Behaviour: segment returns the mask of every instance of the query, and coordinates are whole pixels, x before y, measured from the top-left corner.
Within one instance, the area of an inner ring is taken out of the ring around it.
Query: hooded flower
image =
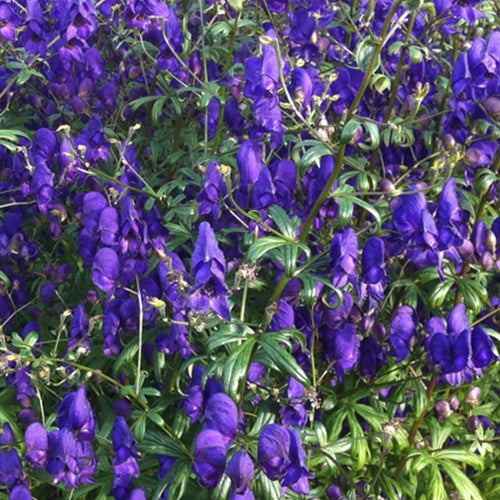
[[[212,395],[208,401],[205,410],[205,428],[218,431],[223,437],[227,447],[229,447],[235,438],[238,424],[238,411],[236,405],[232,399],[223,392],[219,392]]]
[[[309,485],[308,478],[313,475],[307,470],[306,455],[301,443],[297,431],[285,427],[278,424],[270,424],[264,428],[260,436],[258,446],[258,461],[265,474],[272,480],[281,480],[284,487],[291,487],[296,493],[303,494],[309,494]]]
[[[231,486],[232,492],[239,495],[244,494],[248,490],[249,484],[254,475],[254,464],[249,454],[243,451],[237,451],[230,460],[227,467],[226,472],[231,481]]]
[[[120,262],[118,256],[114,250],[106,247],[99,250],[95,256],[92,271],[92,279],[95,285],[105,292],[110,292],[114,290],[120,277]]]
[[[135,439],[133,435],[130,431],[124,417],[118,416],[113,427],[112,434],[113,448],[116,454],[113,463],[113,467],[115,475],[113,482],[113,495],[120,500],[129,498],[129,493],[132,483],[134,477],[139,477],[140,472],[138,463],[139,455],[135,443]]]
[[[384,256],[385,246],[383,240],[378,237],[372,237],[366,243],[363,249],[362,258],[362,282],[360,288],[360,298],[363,299],[368,294],[370,301],[370,306],[375,307],[377,303],[383,300],[385,283],[387,279],[386,273],[384,267]]]
[[[226,265],[224,255],[219,248],[214,232],[208,222],[202,222],[199,229],[199,236],[192,257],[192,264],[191,268],[195,278],[195,283],[190,293],[189,305],[199,313],[206,314],[211,310],[228,320],[230,319],[230,315],[228,297],[229,291],[224,281],[225,267]]]
[[[42,469],[46,465],[48,450],[48,434],[46,428],[40,423],[36,422],[29,425],[25,432],[26,454],[26,460],[30,463],[34,470]]]
[[[209,489],[215,488],[222,478],[226,467],[226,445],[224,437],[217,430],[204,429],[198,436],[196,440],[193,467],[193,471],[198,477],[202,485]]]
[[[86,387],[84,384],[75,392],[66,395],[61,404],[58,411],[58,426],[61,428],[67,428],[73,431],[78,438],[83,441],[90,441],[94,438],[96,422],[95,415],[86,396]]]
[[[391,324],[389,339],[393,347],[394,352],[397,358],[396,362],[404,361],[409,356],[412,343],[412,340],[416,334],[417,323],[414,317],[414,312],[412,308],[408,306],[402,306],[398,308]]]
[[[348,228],[342,233],[337,233],[332,241],[330,249],[330,260],[332,267],[332,277],[334,286],[338,288],[344,288],[349,281],[357,285],[356,267],[358,258],[358,241],[357,236],[352,228]]]

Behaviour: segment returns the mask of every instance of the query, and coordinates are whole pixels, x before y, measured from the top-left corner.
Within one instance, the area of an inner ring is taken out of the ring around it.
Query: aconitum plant
[[[0,390],[0,498],[277,500],[281,499],[493,499],[498,497],[500,269],[500,124],[500,11],[496,1],[406,0],[354,1],[300,0],[0,0],[0,365],[4,374]]]

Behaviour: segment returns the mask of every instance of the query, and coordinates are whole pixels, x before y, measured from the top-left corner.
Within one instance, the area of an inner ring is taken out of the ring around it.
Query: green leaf
[[[454,280],[449,280],[445,282],[441,282],[435,287],[430,296],[430,303],[433,308],[439,308],[444,302],[446,298],[451,296],[450,291],[454,284]]]
[[[281,247],[289,243],[285,240],[275,236],[269,236],[267,237],[259,238],[253,242],[248,251],[247,257],[251,261],[255,262],[271,250]]]
[[[268,212],[271,217],[275,222],[277,226],[283,235],[292,240],[295,240],[297,231],[300,226],[300,220],[298,217],[294,217],[294,219],[290,219],[290,218],[286,211],[280,206],[275,204],[268,208]]]
[[[293,276],[296,269],[296,265],[298,250],[298,246],[294,245],[287,245],[283,247],[284,257],[285,272],[286,276],[291,277]]]
[[[230,397],[237,401],[238,401],[240,392],[239,393],[240,386],[246,382],[247,370],[252,352],[255,344],[255,339],[251,338],[240,345],[230,354],[224,366],[224,376],[223,378],[225,390]]]
[[[380,144],[380,135],[378,125],[372,122],[365,121],[361,123],[368,132],[370,137],[370,145],[365,147],[368,151],[378,148]]]
[[[255,483],[254,490],[255,497],[259,499],[274,500],[279,500],[281,497],[281,488],[280,481],[271,481],[265,474],[261,473]]]
[[[429,498],[432,498],[432,500],[447,500],[448,496],[444,486],[443,480],[440,471],[435,463],[431,463],[429,471],[430,476],[430,480],[428,485],[425,489],[429,491]]]
[[[483,498],[479,490],[476,486],[459,467],[451,462],[443,460],[439,462],[441,467],[452,480],[460,496],[465,500],[482,500]]]
[[[474,180],[474,186],[478,194],[482,195],[488,192],[492,184],[493,184],[498,180],[498,176],[496,175],[494,171],[488,168],[482,168],[475,173]]]
[[[350,119],[345,125],[342,131],[340,140],[341,144],[346,144],[350,142],[354,136],[356,132],[361,125],[360,120],[356,119]]]
[[[365,38],[357,45],[355,55],[356,62],[361,71],[366,72],[369,68],[373,58],[376,52],[376,48],[373,40],[369,38]],[[374,71],[376,71],[380,65],[380,54],[377,58],[377,61],[375,65]]]
[[[314,163],[318,163],[320,159],[324,156],[331,155],[331,151],[322,143],[317,144],[319,145],[314,146],[306,151],[304,155],[300,158],[299,165],[299,170],[302,177],[305,171],[309,167]]]
[[[293,377],[306,387],[310,387],[311,384],[306,374],[302,368],[289,352],[281,347],[278,343],[267,338],[266,333],[257,340],[259,344],[265,353],[273,363],[274,363],[286,374]]]

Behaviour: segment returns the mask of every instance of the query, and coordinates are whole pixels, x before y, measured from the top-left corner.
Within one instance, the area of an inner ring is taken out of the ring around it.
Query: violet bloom
[[[113,463],[113,467],[115,475],[113,482],[113,496],[119,500],[124,500],[129,498],[129,492],[134,477],[139,477],[140,473],[138,462],[139,456],[135,443],[135,438],[129,429],[124,417],[120,416],[115,420],[112,433],[113,448],[116,454]]]
[[[97,253],[94,259],[92,274],[92,279],[95,285],[105,292],[110,292],[114,290],[120,277],[120,262],[118,256],[115,251],[110,248],[101,248]]]
[[[66,428],[73,431],[80,441],[90,441],[94,438],[96,422],[95,415],[86,396],[86,387],[84,384],[75,392],[66,395],[61,404],[58,413],[58,426],[61,428]]]
[[[90,339],[88,338],[89,324],[83,304],[80,303],[75,309],[73,314],[73,318],[71,326],[71,335],[68,343],[68,347],[67,351],[69,351],[79,344],[79,348],[88,353],[90,350]]]
[[[397,310],[391,324],[389,339],[393,347],[394,352],[396,356],[396,362],[401,362],[408,358],[414,337],[415,337],[417,324],[414,312],[412,308],[408,306],[400,306]]]
[[[16,449],[12,448],[6,453],[0,451],[0,485],[6,486],[8,491],[12,491],[16,486],[25,483],[26,476],[21,459]]]
[[[358,241],[357,236],[352,228],[348,228],[342,233],[337,233],[332,241],[330,249],[330,260],[332,267],[332,277],[334,286],[338,288],[344,288],[349,281],[356,287],[357,283],[356,267],[358,256]]]
[[[425,340],[425,344],[431,363],[440,366],[442,378],[450,385],[460,385],[463,380],[471,383],[473,372],[477,370],[470,358],[472,354],[471,337],[471,330],[468,324],[465,305],[458,303],[451,312],[446,323],[441,319],[434,317],[427,322],[427,328],[429,335]],[[481,365],[490,359],[487,346],[488,342],[484,343],[485,337],[480,333],[476,333],[477,347],[477,356],[476,361]]]
[[[222,478],[226,467],[226,444],[223,436],[215,430],[205,429],[198,436],[195,444],[194,461],[192,467],[193,471],[198,477],[202,486],[211,489],[215,488]]]
[[[192,308],[201,313],[206,314],[211,310],[228,320],[230,319],[230,315],[228,297],[229,291],[225,283],[224,278],[226,264],[224,255],[219,247],[213,230],[208,222],[202,222],[199,229],[199,236],[192,257],[192,264],[191,268],[195,278],[195,283],[190,295],[189,304]]]
[[[15,41],[16,37],[16,30],[21,24],[21,20],[19,16],[15,13],[11,7],[8,2],[0,2],[0,37],[6,40],[11,41]]]
[[[458,247],[462,244],[464,235],[466,236],[466,230],[463,223],[463,217],[462,210],[459,204],[456,191],[456,182],[452,176],[445,184],[438,201],[437,218],[437,225],[439,233],[438,237],[440,246],[443,251],[452,245]]]
[[[288,405],[280,410],[283,420],[283,424],[286,426],[296,426],[302,429],[305,427],[308,421],[308,413],[304,403],[304,386],[293,377],[289,377],[289,380],[286,395],[289,401]]]
[[[205,429],[215,430],[219,432],[223,438],[228,449],[231,444],[235,440],[238,423],[238,410],[236,405],[232,399],[223,392],[219,392],[211,396],[206,405],[205,412]]]
[[[258,462],[265,474],[272,480],[282,480],[282,485],[286,487],[291,487],[296,493],[303,494],[309,494],[309,483],[308,479],[313,475],[307,469],[305,450],[304,452],[298,433],[293,429],[289,429],[278,424],[270,424],[264,428],[260,436],[258,446]]]
[[[254,475],[254,464],[249,454],[243,451],[237,451],[233,456],[229,462],[226,471],[226,473],[231,480],[231,487],[232,493],[239,495],[245,494],[248,490],[250,481],[251,481]]]
[[[26,453],[26,461],[29,462],[34,470],[42,469],[47,464],[48,444],[48,434],[46,429],[41,423],[35,422],[28,426],[25,433]]]
[[[207,166],[203,187],[197,197],[197,201],[201,203],[199,210],[199,215],[205,215],[210,214],[217,219],[220,215],[220,202],[219,198],[221,195],[224,188],[223,180],[223,176],[219,169],[219,163],[213,161]]]
[[[347,323],[342,329],[329,331],[327,336],[325,335],[324,340],[325,358],[329,363],[335,361],[335,370],[340,382],[344,381],[345,372],[353,369],[359,363],[360,349],[360,340],[356,332],[354,325]]]
[[[384,256],[385,246],[383,240],[378,237],[372,237],[366,243],[363,249],[362,258],[362,280],[360,288],[360,298],[362,301],[367,294],[370,300],[370,307],[373,308],[377,306],[377,303],[383,300],[385,283],[388,279],[384,267]]]
[[[54,430],[48,434],[49,454],[46,469],[48,473],[52,475],[54,484],[57,484],[64,479],[66,487],[78,488],[80,484],[89,484],[94,483],[93,476],[97,467],[97,461],[90,442],[77,440],[72,432],[66,428],[59,430]]]

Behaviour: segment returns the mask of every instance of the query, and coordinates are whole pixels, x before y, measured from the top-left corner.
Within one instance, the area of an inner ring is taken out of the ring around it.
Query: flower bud
[[[448,401],[443,400],[439,400],[436,404],[435,406],[435,410],[437,414],[439,420],[443,420],[441,419],[446,418],[449,416],[453,413],[450,407],[450,405]]]
[[[496,250],[497,240],[495,233],[490,229],[489,228],[486,232],[485,241],[486,246],[493,254]]]
[[[388,179],[384,178],[379,181],[378,186],[380,190],[387,193],[392,192],[396,189],[392,181]]]
[[[500,98],[493,97],[489,97],[483,104],[484,107],[488,113],[490,115],[496,120],[500,120]]]
[[[482,392],[480,388],[476,386],[471,388],[467,395],[465,402],[473,406],[477,406],[479,403],[481,395]]]
[[[458,411],[460,406],[460,402],[457,396],[455,394],[450,400],[450,406],[453,411]]]
[[[456,146],[456,142],[454,137],[450,134],[445,134],[443,137],[443,145],[446,150],[451,150]]]

